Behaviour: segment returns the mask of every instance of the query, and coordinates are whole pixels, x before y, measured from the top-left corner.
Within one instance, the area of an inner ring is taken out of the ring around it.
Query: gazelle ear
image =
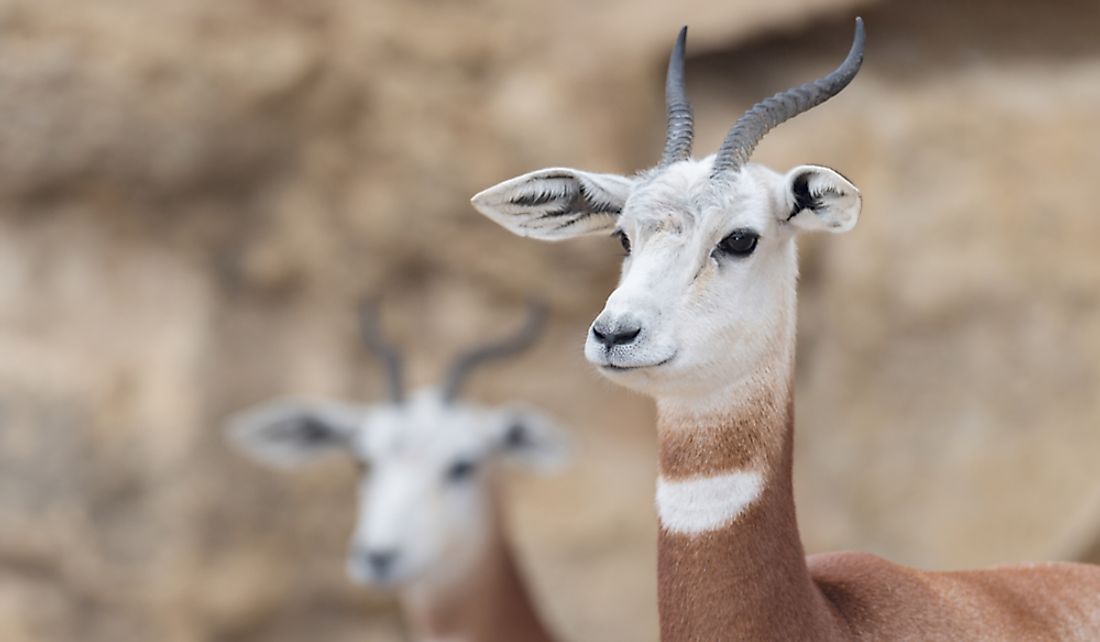
[[[231,418],[226,426],[226,432],[232,443],[243,453],[261,462],[280,467],[290,467],[322,456],[352,450],[354,435],[365,418],[366,409],[332,402],[310,402],[287,399],[268,402],[249,409]]]
[[[784,201],[788,207],[782,217],[794,227],[804,230],[821,230],[840,234],[850,230],[858,223],[861,207],[861,195],[856,186],[834,170],[821,166],[805,165],[794,168],[786,176],[784,182]]]
[[[529,173],[506,181],[483,191],[473,197],[471,202],[478,211],[517,235],[547,241],[555,241],[612,230],[634,185],[633,179],[617,175],[589,173],[567,168],[548,168]]]
[[[570,444],[565,432],[556,421],[543,413],[520,406],[513,406],[500,411],[498,417],[499,421],[495,422],[495,438],[497,449],[506,459],[530,469],[542,472],[551,472],[560,468],[568,461],[570,450]]]

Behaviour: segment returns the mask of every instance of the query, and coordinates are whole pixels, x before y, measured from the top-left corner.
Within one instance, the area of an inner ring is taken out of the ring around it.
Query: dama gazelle
[[[552,639],[531,602],[504,531],[500,511],[500,463],[511,462],[536,470],[552,469],[564,460],[567,448],[563,433],[548,416],[520,406],[489,408],[459,401],[457,396],[465,377],[479,364],[519,352],[531,344],[543,324],[544,312],[536,306],[520,334],[470,351],[457,358],[441,388],[427,388],[405,398],[400,355],[380,337],[373,308],[364,308],[363,339],[387,367],[390,398],[385,402],[367,406],[285,399],[264,403],[231,419],[227,429],[232,441],[247,454],[263,462],[284,468],[335,453],[351,457],[361,468],[357,521],[346,566],[351,577],[361,583],[398,590],[409,627],[417,640],[475,642],[547,642]]]
[[[715,156],[692,159],[693,115],[682,84],[686,28],[673,49],[666,82],[667,136],[659,166],[630,177],[555,168],[532,172],[492,187],[472,198],[476,209],[518,235],[551,241],[598,233],[618,235],[626,252],[620,282],[591,326],[585,347],[585,357],[611,379],[655,397],[658,407],[659,471],[656,498],[659,519],[658,578],[661,631],[664,642],[739,640],[1100,640],[1100,568],[1085,565],[1032,564],[973,572],[921,572],[867,554],[841,553],[805,557],[796,522],[792,486],[793,394],[797,261],[795,237],[801,231],[847,232],[856,224],[862,204],[859,190],[839,173],[821,166],[803,165],[781,174],[747,161],[758,142],[772,128],[836,95],[854,78],[862,62],[865,31],[857,18],[854,42],[845,62],[827,76],[759,102],[734,124]]]

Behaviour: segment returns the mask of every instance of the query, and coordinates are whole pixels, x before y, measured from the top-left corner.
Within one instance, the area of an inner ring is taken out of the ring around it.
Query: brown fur
[[[752,413],[730,412],[708,417],[676,417],[662,422],[666,429],[662,431],[659,446],[659,468],[663,478],[673,480],[702,475],[711,475],[733,470],[749,468],[751,464],[768,461],[780,450],[783,432],[769,429],[774,426],[783,426],[787,411],[786,402],[773,387],[764,387],[760,393],[753,395],[743,403],[755,409]],[[714,429],[716,422],[723,429]]]
[[[658,551],[658,579],[662,642],[889,640],[935,641],[992,640],[1100,640],[1100,567],[1075,564],[1025,565],[988,570],[944,573],[918,571],[863,553],[837,553],[804,557],[796,520],[792,488],[793,408],[790,386],[776,385],[739,396],[735,409],[705,417],[675,417],[662,412],[659,428],[661,476],[674,479],[750,468],[767,471],[765,490],[744,513],[724,528],[695,537],[660,531]]]
[[[476,563],[477,575],[460,585],[442,588],[428,594],[405,596],[403,602],[408,620],[416,640],[459,640],[463,642],[552,642],[553,638],[538,616],[504,533],[498,528],[494,529],[492,537],[481,558]]]

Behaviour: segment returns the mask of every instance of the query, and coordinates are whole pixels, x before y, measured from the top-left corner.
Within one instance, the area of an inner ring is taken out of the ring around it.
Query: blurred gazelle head
[[[670,59],[666,87],[667,123],[665,150],[657,166],[633,176],[599,174],[566,168],[543,169],[505,181],[474,196],[471,203],[483,214],[518,235],[552,242],[595,233],[618,236],[626,252],[619,284],[591,326],[584,355],[606,375],[636,390],[663,396],[698,398],[751,375],[768,356],[783,358],[787,334],[793,332],[797,258],[794,237],[801,231],[846,232],[855,226],[861,210],[860,190],[836,171],[817,165],[800,165],[783,174],[747,162],[757,144],[771,128],[836,96],[854,78],[862,62],[864,38],[863,23],[857,19],[854,42],[846,59],[833,73],[760,102],[734,124],[716,154],[699,160],[692,158],[693,114],[685,93],[683,72],[686,30],[681,31]]]
[[[457,359],[442,387],[423,389],[405,397],[398,354],[378,334],[373,308],[364,310],[363,333],[368,346],[388,365],[390,399],[373,405],[287,399],[271,401],[241,413],[230,421],[227,431],[235,445],[260,462],[287,468],[337,453],[354,460],[360,467],[357,519],[347,562],[348,573],[359,583],[406,588],[460,583],[497,536],[493,484],[500,463],[510,462],[534,469],[552,469],[565,460],[565,437],[551,418],[524,406],[484,407],[456,399],[464,379],[477,364],[516,353],[531,344],[543,323],[543,310],[532,308],[530,321],[517,336],[472,350]]]

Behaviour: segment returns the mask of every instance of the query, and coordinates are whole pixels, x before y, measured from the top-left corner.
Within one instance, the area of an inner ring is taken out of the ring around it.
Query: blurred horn
[[[371,353],[383,363],[387,377],[389,397],[392,402],[401,403],[404,399],[403,374],[403,362],[397,349],[386,341],[382,336],[379,325],[379,314],[377,304],[372,300],[367,300],[362,304],[360,313],[361,325],[361,338]]]
[[[547,316],[546,306],[535,301],[528,304],[528,318],[525,324],[516,335],[480,346],[459,355],[454,362],[448,374],[443,390],[444,401],[453,401],[457,396],[465,380],[473,369],[486,362],[503,358],[517,354],[531,346],[544,328]]]
[[[684,70],[684,64],[687,30],[685,25],[680,31],[669,59],[665,89],[667,122],[665,145],[659,167],[663,167],[690,158],[694,131],[693,110],[686,96]]]
[[[851,48],[844,62],[831,73],[816,80],[777,94],[758,103],[736,121],[729,131],[717,153],[712,170],[712,177],[739,171],[747,162],[758,143],[771,130],[780,124],[821,104],[836,95],[848,85],[860,69],[863,59],[865,35],[862,18],[856,18],[855,34]]]

